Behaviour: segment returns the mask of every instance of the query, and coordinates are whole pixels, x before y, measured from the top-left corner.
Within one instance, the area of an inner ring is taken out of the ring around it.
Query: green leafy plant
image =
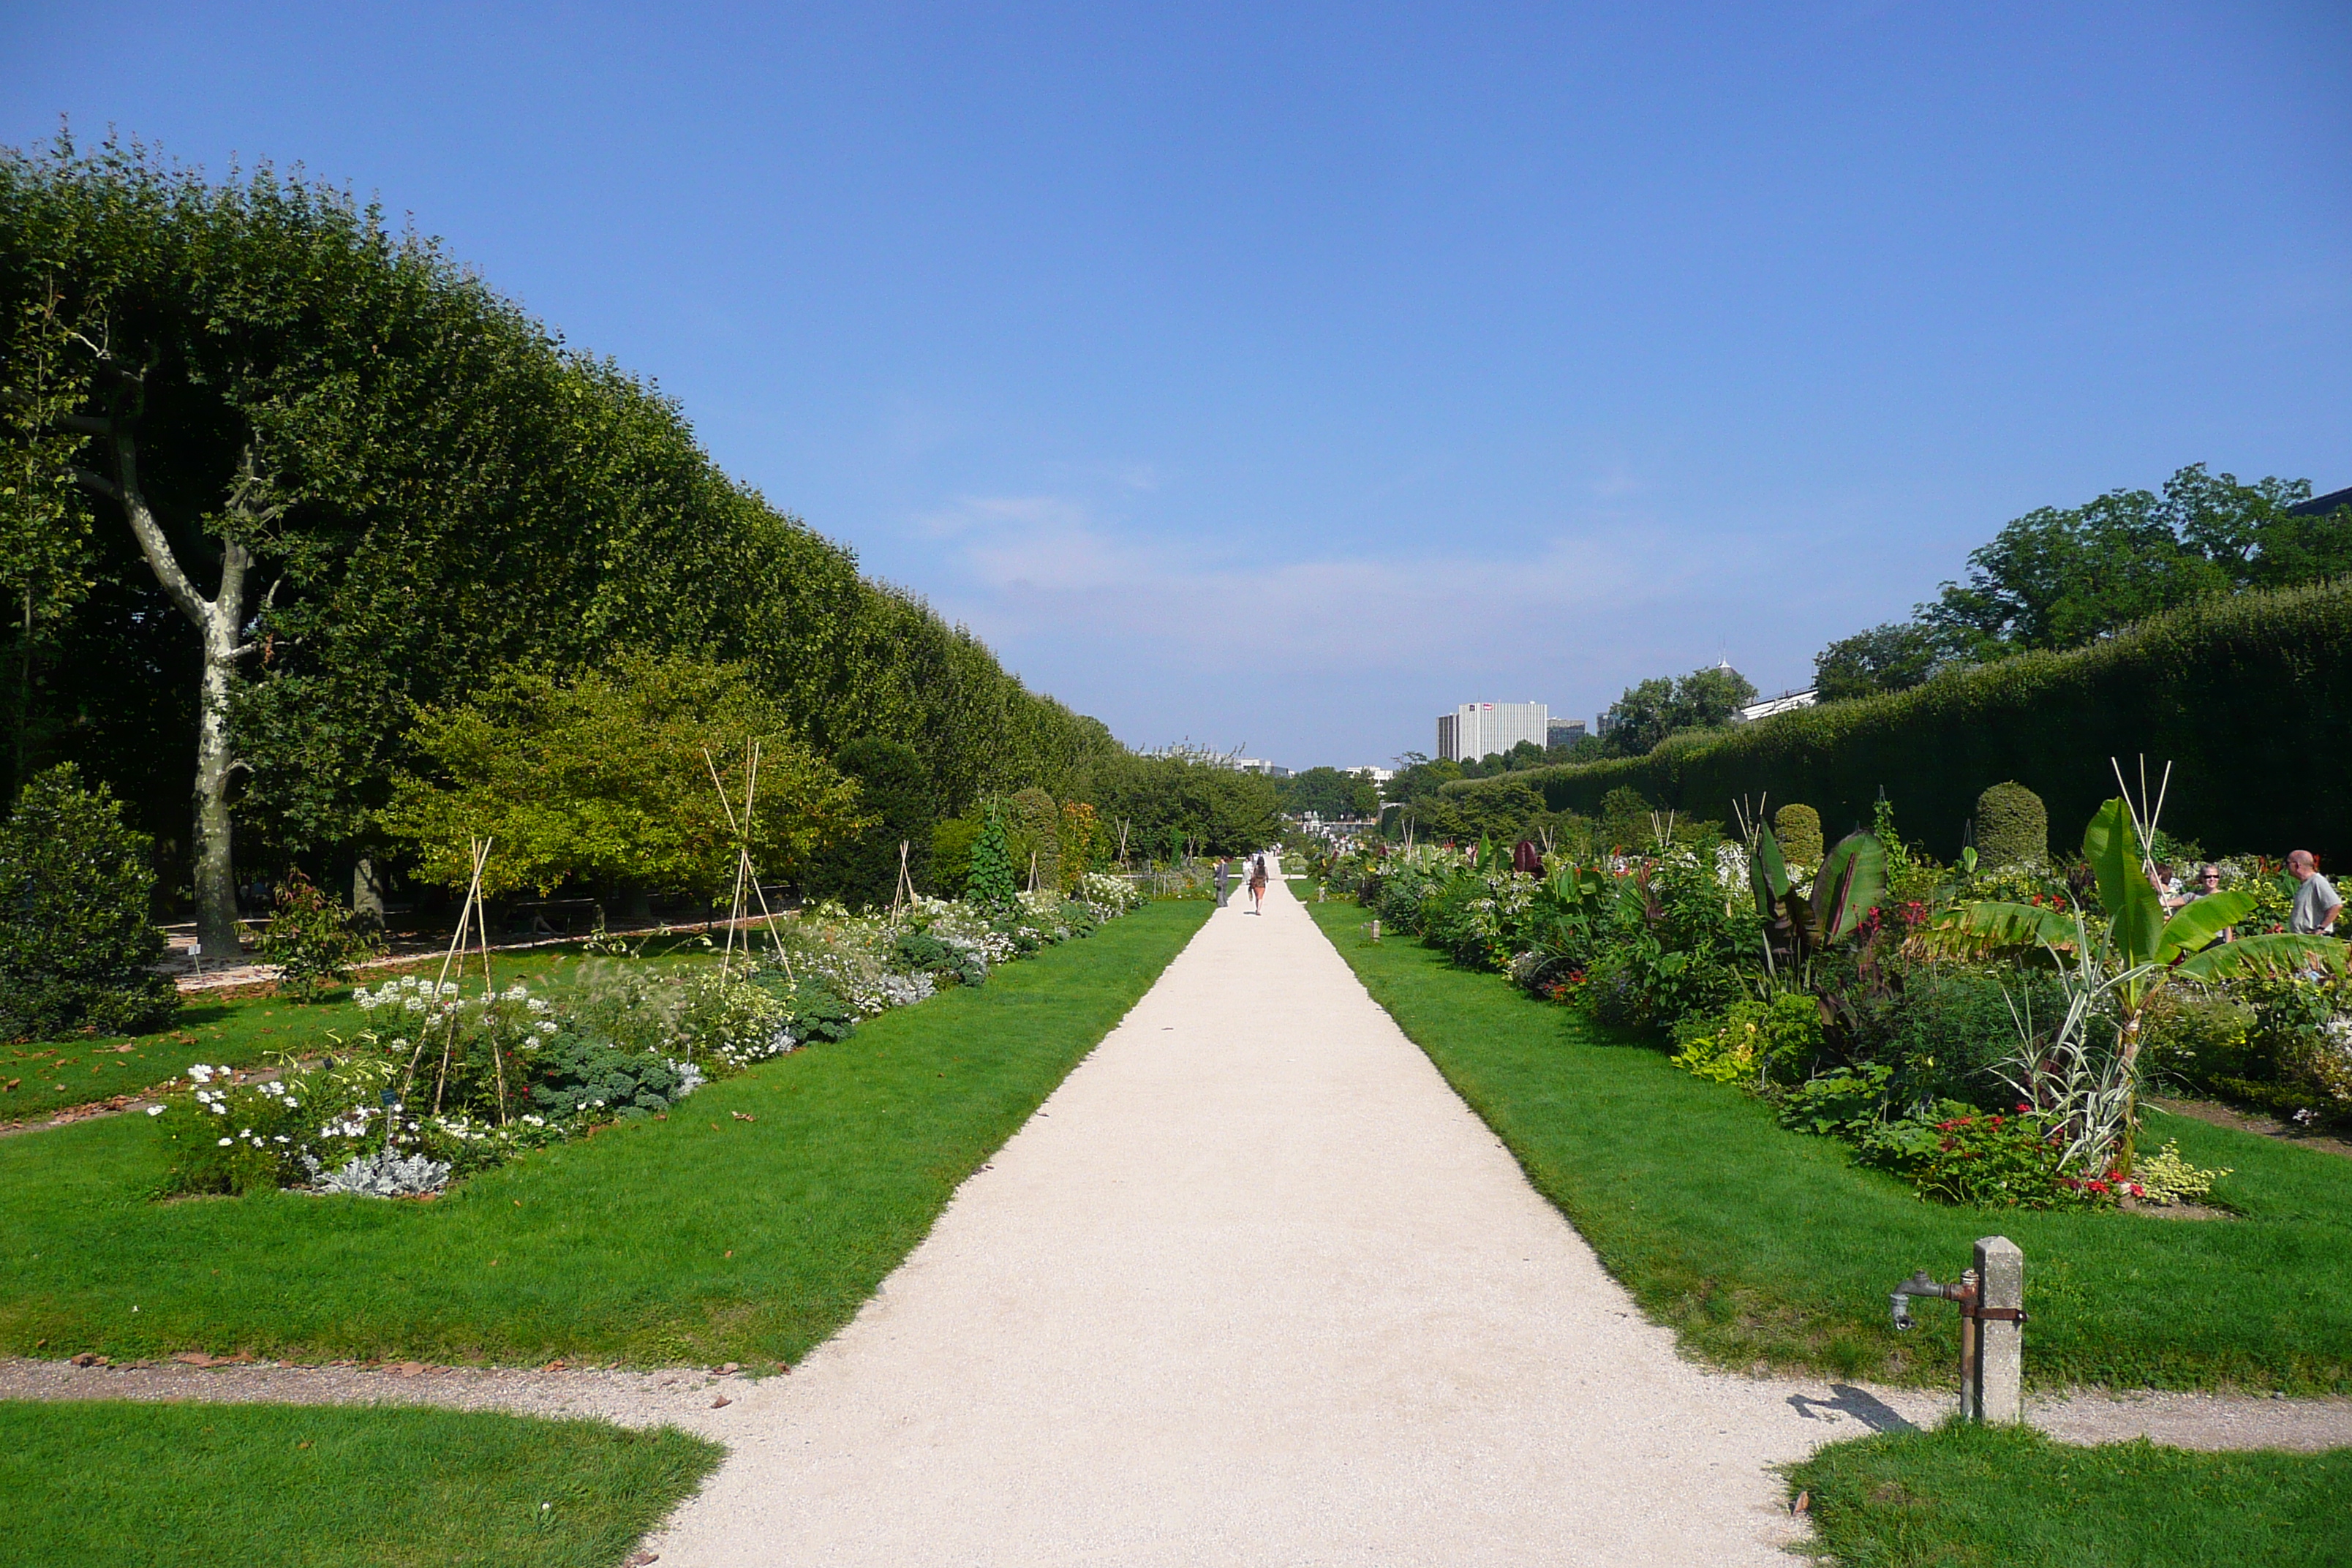
[[[1850,834],[1828,852],[1811,883],[1811,896],[1800,891],[1772,829],[1759,823],[1748,852],[1749,880],[1758,913],[1765,927],[1765,955],[1768,972],[1790,964],[1809,966],[1815,955],[1853,935],[1886,893],[1886,854],[1877,838],[1866,831]]]
[[[1675,1065],[1711,1081],[1759,1086],[1769,1081],[1801,1079],[1821,1052],[1823,1037],[1820,1005],[1811,995],[1780,992],[1764,998],[1741,998],[1717,1016],[1686,1020],[1675,1031],[1678,1046]]]
[[[149,916],[154,887],[147,837],[123,826],[120,805],[104,784],[86,789],[74,764],[66,763],[27,781],[0,831],[0,1038],[48,1037],[80,1029],[108,1035],[145,1033],[166,1026],[179,1006],[172,980],[156,972],[165,943]]]
[[[346,910],[326,896],[297,868],[283,878],[276,896],[276,911],[259,943],[263,961],[279,967],[278,994],[299,1002],[312,1002],[349,982],[356,964],[383,951],[380,921],[371,911]]]
[[[1006,831],[1001,814],[992,806],[971,850],[965,896],[982,909],[1007,916],[1017,907],[1019,889]]]

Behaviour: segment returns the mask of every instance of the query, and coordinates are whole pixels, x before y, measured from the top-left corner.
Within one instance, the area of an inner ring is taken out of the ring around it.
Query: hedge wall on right
[[[2087,816],[2116,791],[2110,756],[2133,778],[2145,753],[2152,784],[2168,759],[2174,767],[2163,825],[2218,853],[2313,848],[2338,867],[2352,854],[2352,579],[2297,589],[2216,598],[2150,619],[2094,647],[2062,654],[2034,653],[1948,672],[1911,691],[1796,710],[1728,731],[1685,731],[1646,756],[1533,770],[1445,785],[1466,806],[1484,793],[1532,782],[1551,808],[1598,816],[1606,792],[1630,785],[1655,805],[1728,823],[1739,797],[1813,805],[1830,838],[1868,823],[1882,786],[1895,807],[1900,829],[1943,858],[1955,858],[1981,790],[2012,779],[2043,798],[2053,853],[2071,858]]]

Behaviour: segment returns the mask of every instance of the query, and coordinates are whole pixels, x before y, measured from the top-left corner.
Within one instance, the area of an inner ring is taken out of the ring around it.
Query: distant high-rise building
[[[1453,713],[1438,716],[1438,756],[1444,760],[1476,762],[1493,753],[1507,753],[1522,740],[1541,748],[1547,744],[1548,708],[1541,702],[1460,704]]]
[[[1546,744],[1548,748],[1571,745],[1587,735],[1587,727],[1582,720],[1549,719],[1546,728]]]

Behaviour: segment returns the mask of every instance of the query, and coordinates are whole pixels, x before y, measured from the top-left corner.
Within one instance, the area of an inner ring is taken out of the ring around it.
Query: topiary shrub
[[[171,979],[154,971],[166,944],[149,919],[154,879],[149,859],[150,839],[122,824],[120,805],[104,785],[85,790],[74,765],[67,763],[27,782],[0,832],[0,1038],[49,1037],[82,1029],[108,1035],[148,1033],[166,1026],[176,1012],[179,999]]]
[[[2047,815],[2042,800],[2033,792],[2012,781],[1988,787],[1978,798],[1976,809],[1976,844],[1979,865],[1991,868],[2045,865],[2049,859]]]
[[[1811,806],[1801,804],[1790,804],[1782,806],[1774,816],[1774,829],[1784,858],[1790,863],[1818,867],[1823,858],[1824,844],[1819,815]]]

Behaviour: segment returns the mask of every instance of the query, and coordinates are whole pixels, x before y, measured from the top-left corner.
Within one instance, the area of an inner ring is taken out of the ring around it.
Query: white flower
[[[224,1137],[218,1140],[219,1146],[230,1146],[234,1142],[231,1138]]]
[[[154,1116],[163,1114],[165,1108],[160,1105],[147,1107],[147,1114]]]

